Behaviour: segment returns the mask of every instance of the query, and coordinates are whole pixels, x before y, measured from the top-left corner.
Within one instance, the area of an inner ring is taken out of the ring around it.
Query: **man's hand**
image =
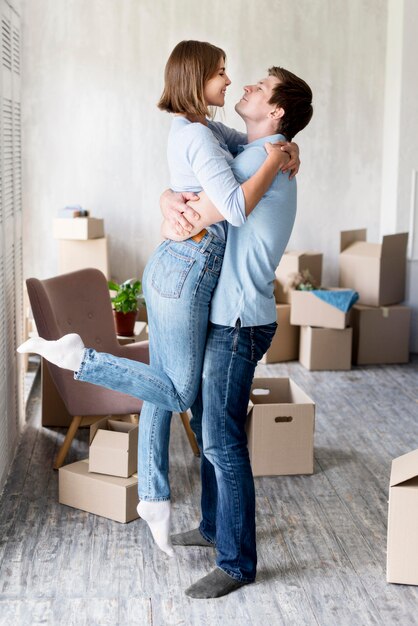
[[[194,226],[192,222],[196,223],[200,219],[200,215],[194,210],[186,204],[188,200],[195,201],[199,201],[199,196],[192,192],[174,192],[170,189],[166,189],[160,197],[160,207],[165,219],[170,225],[172,234],[175,233],[180,237],[185,237],[193,230]]]

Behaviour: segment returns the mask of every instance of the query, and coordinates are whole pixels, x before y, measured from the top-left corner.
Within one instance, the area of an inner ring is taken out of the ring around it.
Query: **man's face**
[[[244,93],[239,102],[235,105],[235,109],[240,116],[245,120],[249,120],[255,122],[264,121],[270,114],[276,110],[277,105],[268,103],[272,95],[273,89],[280,81],[275,77],[269,76],[258,81],[256,84],[244,86]]]

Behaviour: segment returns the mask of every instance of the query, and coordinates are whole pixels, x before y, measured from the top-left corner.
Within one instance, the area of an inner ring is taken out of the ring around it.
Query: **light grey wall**
[[[233,103],[241,96],[243,84],[261,78],[271,64],[282,65],[303,77],[313,88],[315,112],[311,125],[297,138],[301,149],[302,169],[298,177],[299,193],[298,217],[291,242],[293,248],[322,250],[325,254],[325,283],[336,284],[340,229],[368,227],[371,239],[377,240],[379,232],[387,2],[382,0],[299,0],[213,0],[209,3],[175,0],[24,0],[23,97],[24,159],[25,275],[50,276],[56,272],[56,244],[52,237],[51,222],[58,208],[76,202],[91,210],[93,215],[104,217],[110,240],[111,273],[121,280],[141,272],[149,254],[159,241],[159,193],[169,184],[164,151],[170,118],[155,107],[162,87],[164,64],[173,46],[183,38],[208,40],[226,49],[231,83],[225,114],[225,122],[242,129],[242,122],[233,111]]]

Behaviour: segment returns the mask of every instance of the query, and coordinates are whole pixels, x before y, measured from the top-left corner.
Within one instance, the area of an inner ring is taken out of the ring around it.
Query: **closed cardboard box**
[[[87,268],[94,268],[99,269],[109,279],[109,267],[108,258],[107,237],[102,238],[92,239],[83,241],[71,240],[61,240],[58,242],[59,264],[59,273],[67,273]]]
[[[321,328],[306,326],[300,328],[300,344],[299,361],[309,370],[351,370],[352,343],[352,328],[338,329]]]
[[[315,326],[327,328],[343,329],[350,324],[351,311],[345,313],[336,307],[322,300],[311,292],[295,290],[291,292],[291,312],[290,321],[292,325],[305,326]],[[336,290],[330,287],[329,291]]]
[[[339,286],[353,289],[359,293],[359,304],[374,306],[380,306],[401,303],[405,298],[406,256],[408,233],[402,233],[384,236],[380,244],[366,242],[366,229],[341,232],[339,263]]]
[[[53,236],[57,239],[80,240],[85,240],[104,237],[104,220],[90,217],[77,217],[73,218],[55,218],[53,224]]]
[[[250,400],[251,402],[247,422],[248,447],[254,476],[267,475],[278,475],[309,474],[313,473],[313,448],[315,405],[308,395],[289,378],[256,378],[253,382]]]
[[[276,270],[275,293],[276,302],[281,303],[291,303],[291,298],[289,285],[292,281],[293,275],[300,273],[305,270],[309,271],[315,281],[317,287],[321,286],[322,274],[322,261],[323,257],[322,253],[314,252],[292,251],[288,251],[283,254],[279,265]]]
[[[387,581],[391,583],[418,585],[418,449],[393,460],[390,479],[387,548]]]
[[[90,427],[89,472],[100,473],[115,476],[128,477],[137,471],[138,449],[138,426],[129,421],[115,420],[104,418]]]
[[[278,327],[272,341],[270,348],[261,360],[261,363],[275,363],[289,361],[298,359],[299,351],[299,327],[290,325],[290,305],[286,304],[277,304],[276,306]]]
[[[407,363],[409,359],[409,351],[411,316],[411,308],[401,305],[396,305],[385,307],[370,307],[362,305],[354,305],[352,312],[353,338],[353,362],[359,365],[374,364]]]
[[[127,478],[122,478],[89,472],[88,459],[64,466],[59,469],[59,502],[66,505],[123,523],[131,521],[139,517],[136,508],[138,503],[137,484],[137,474]]]

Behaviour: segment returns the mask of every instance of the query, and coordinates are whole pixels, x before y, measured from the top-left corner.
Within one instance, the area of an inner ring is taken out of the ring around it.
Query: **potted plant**
[[[309,291],[321,288],[317,284],[315,280],[312,276],[309,270],[305,269],[298,273],[294,273],[289,276],[289,279],[285,289],[286,292],[293,290]]]
[[[142,288],[141,281],[133,279],[128,279],[120,285],[112,281],[108,281],[109,290],[117,293],[111,299],[113,306],[113,313],[115,322],[116,334],[122,336],[132,336],[134,333],[134,328],[137,315],[138,307],[144,305],[145,301],[142,292]]]

